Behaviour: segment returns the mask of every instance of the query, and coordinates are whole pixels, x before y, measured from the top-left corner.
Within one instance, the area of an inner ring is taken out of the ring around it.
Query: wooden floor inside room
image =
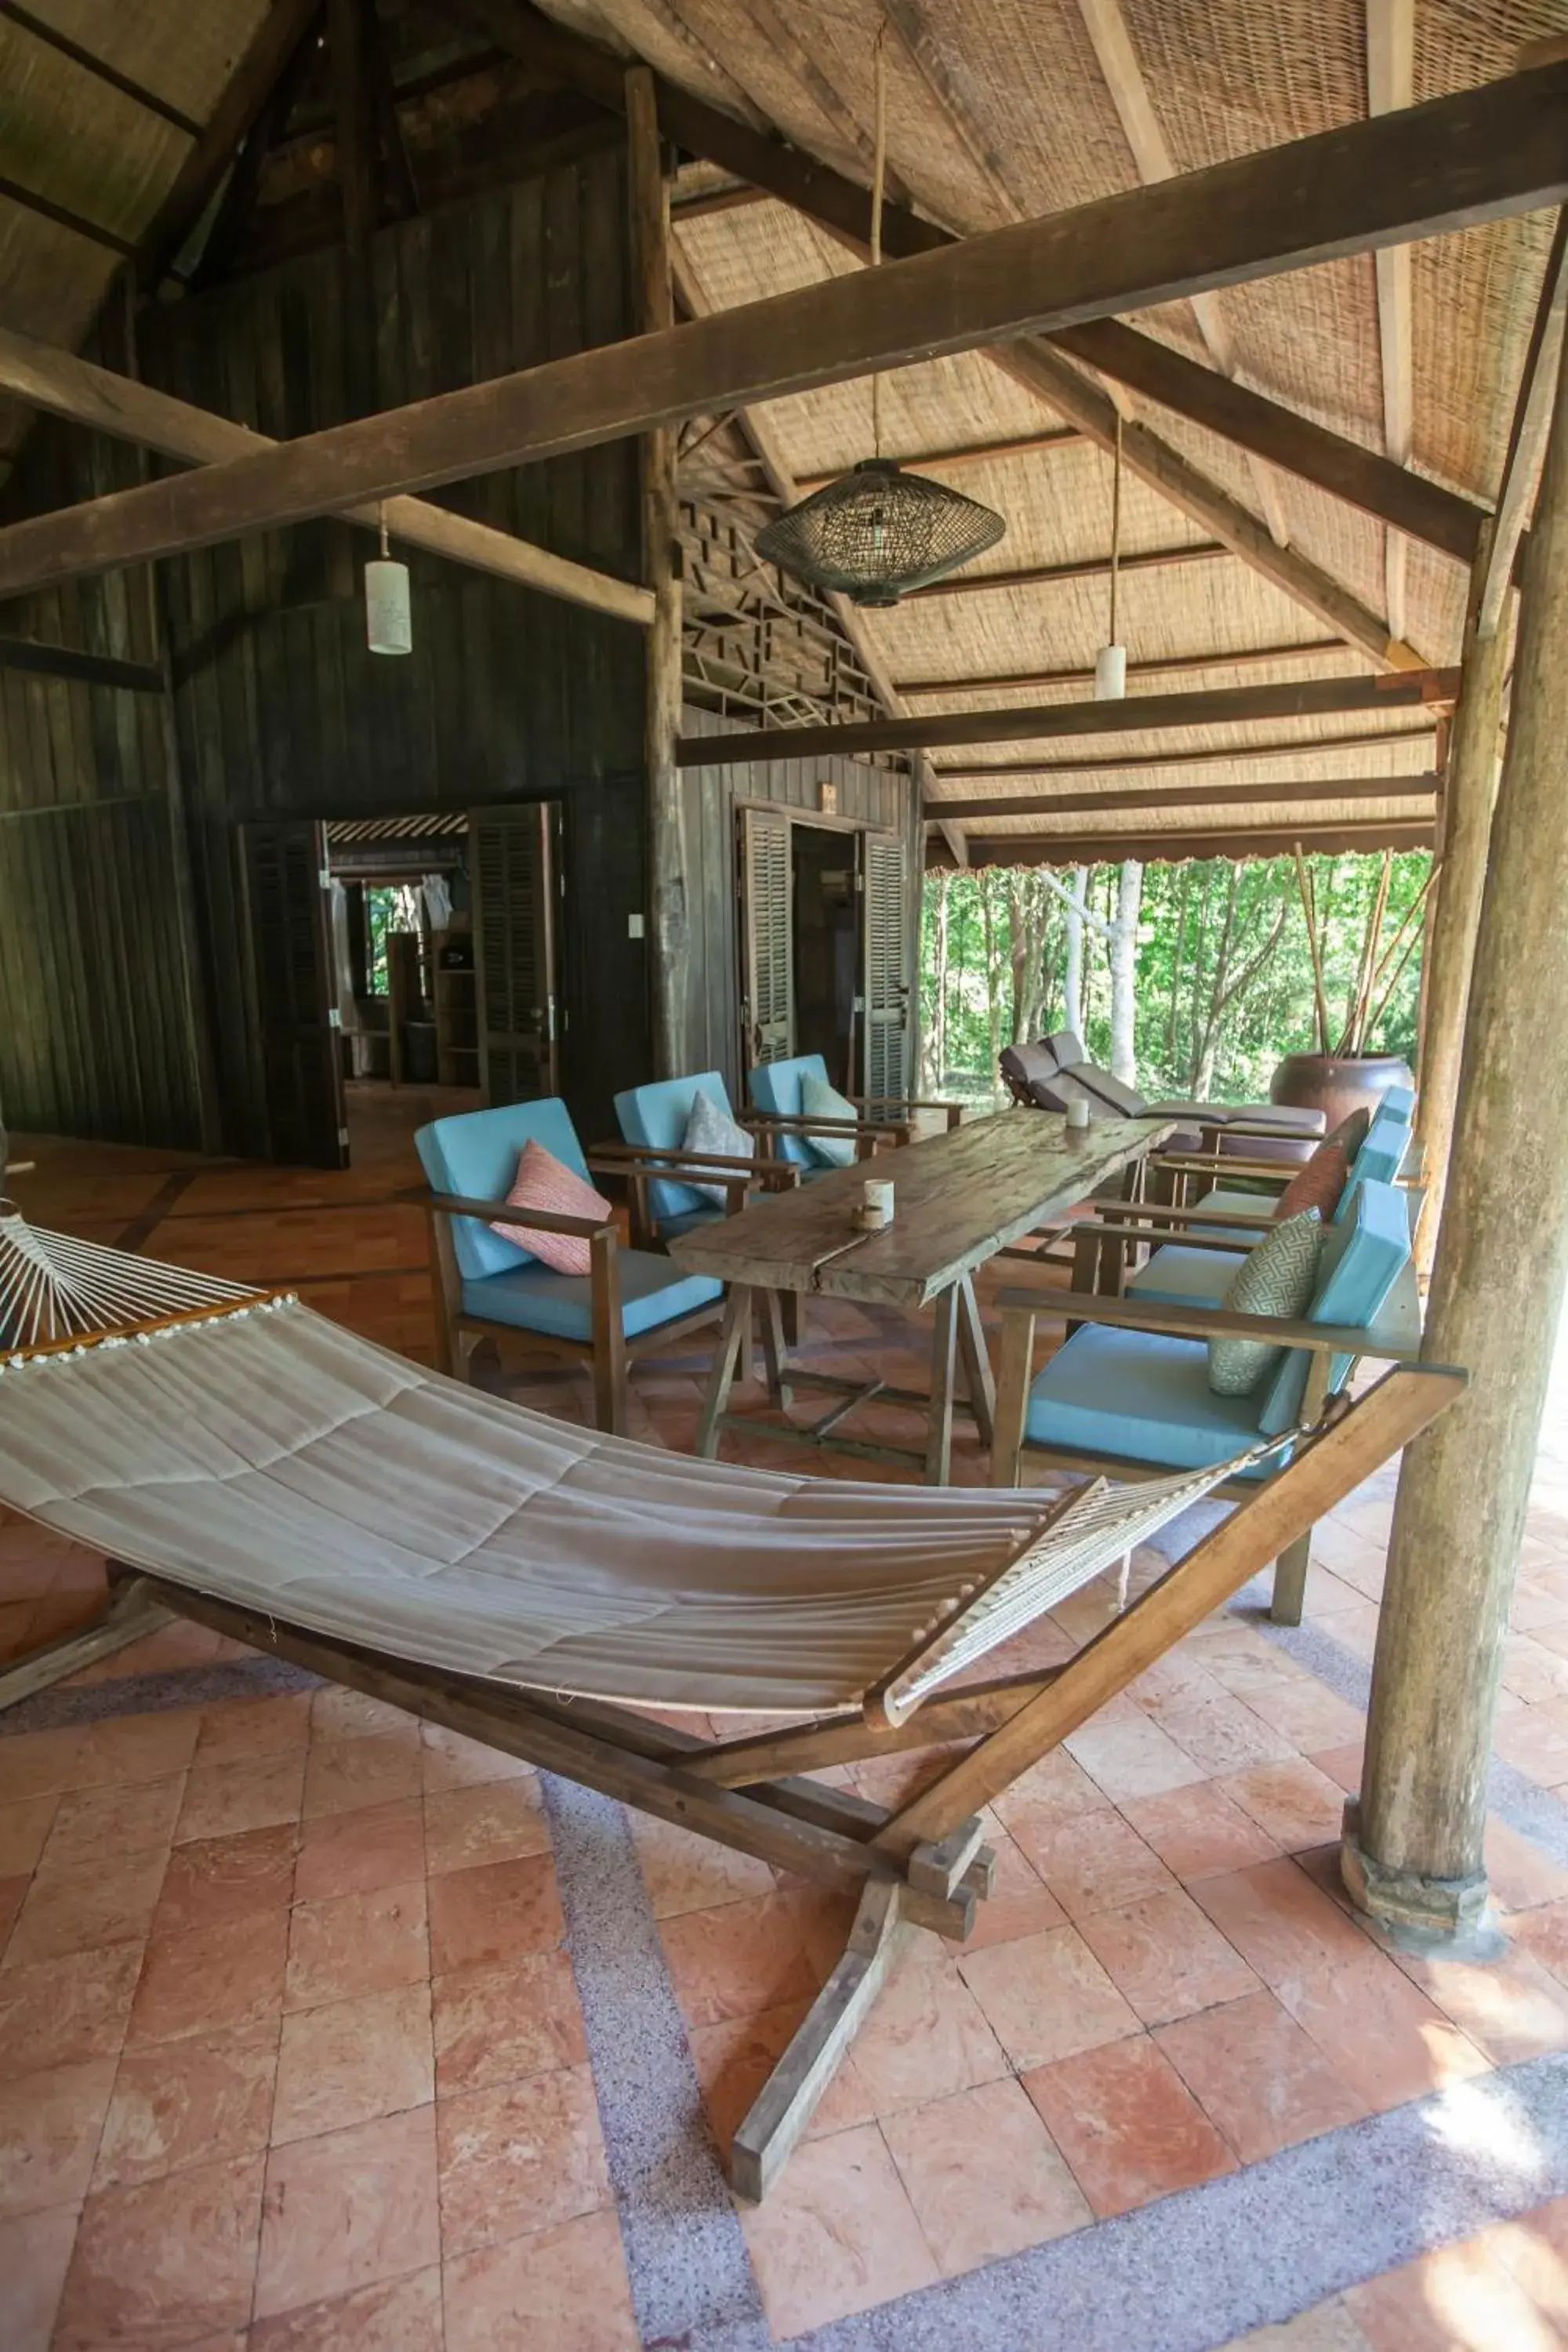
[[[1271,1635],[1256,1590],[1202,1628],[1002,1798],[989,1824],[1000,1881],[968,1946],[917,1948],[885,1990],[804,2142],[764,2206],[732,2213],[712,2165],[843,1944],[843,1902],[669,1826],[633,1822],[624,1948],[601,1949],[571,1899],[587,1864],[539,1776],[506,1758],[176,1623],[0,1721],[0,2346],[14,2352],[646,2352],[653,2341],[717,2352],[712,2245],[730,2229],[768,2339],[854,2352],[857,2316],[951,2289],[947,2341],[1001,2346],[1021,2263],[1048,2263],[1067,2352],[1102,2352],[1098,2320],[1138,2268],[1184,2313],[1213,2292],[1210,2332],[1125,2338],[1126,2352],[1244,2341],[1257,2352],[1550,2352],[1568,2340],[1568,2144],[1500,2142],[1507,2105],[1568,2041],[1568,1415],[1550,1412],[1509,1649],[1498,1754],[1557,1839],[1493,1820],[1491,1870],[1511,1942],[1495,1964],[1420,1958],[1383,1947],[1347,1911],[1335,1874],[1340,1803],[1358,1778],[1363,1717],[1353,1687],[1371,1654],[1394,1475],[1384,1471],[1319,1528],[1303,1637]],[[429,1102],[376,1088],[355,1106],[355,1165],[330,1174],[16,1138],[17,1200],[32,1219],[229,1276],[282,1285],[371,1339],[428,1361],[433,1339],[421,1186],[411,1138]],[[0,1520],[0,1650],[13,1655],[90,1617],[103,1598],[101,1564],[14,1517]],[[637,2207],[685,2148],[719,2219],[689,2232],[689,2325],[668,2331]],[[824,1363],[924,1381],[927,1332],[915,1318],[813,1302],[803,1336]],[[625,2078],[624,2019],[650,1996],[637,1950],[652,1959],[703,2105],[649,2113]],[[1346,2284],[1289,2300],[1312,2266],[1289,2236],[1279,2160],[1317,2150],[1344,2185],[1334,2252]],[[633,1434],[689,1451],[706,1364],[702,1336],[633,1371]],[[1439,2144],[1513,2186],[1507,2213],[1469,2225],[1432,2205],[1414,2147]],[[1237,2336],[1227,2286],[1182,2252],[1184,2230],[1250,2249],[1246,2270],[1287,2297],[1259,2331]],[[587,1377],[520,1352],[479,1372],[520,1402],[587,1423]],[[1115,1579],[1075,1597],[1023,1640],[1013,1664],[1056,1662],[1107,1618]],[[899,1473],[741,1434],[725,1448],[766,1465],[891,1478]],[[884,1802],[932,1768],[916,1750],[839,1776]],[[1404,2161],[1408,2241],[1378,2235]],[[986,1466],[961,1419],[955,1475],[978,1482]],[[878,2343],[906,2340],[891,2309]]]

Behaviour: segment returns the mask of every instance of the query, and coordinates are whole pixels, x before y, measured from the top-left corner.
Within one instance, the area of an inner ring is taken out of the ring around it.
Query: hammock
[[[1124,1488],[1095,1484],[1067,1501],[1018,1491],[909,1488],[783,1475],[692,1459],[527,1412],[409,1362],[316,1315],[300,1302],[37,1229],[8,1212],[0,1227],[0,1499],[89,1548],[174,1584],[388,1656],[543,1693],[682,1710],[810,1716],[863,1705],[891,1723],[1272,1448]]]

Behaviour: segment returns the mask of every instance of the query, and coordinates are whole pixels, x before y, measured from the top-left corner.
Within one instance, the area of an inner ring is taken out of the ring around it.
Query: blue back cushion
[[[1384,1095],[1379,1108],[1390,1112],[1405,1120],[1407,1126],[1414,1121],[1415,1096],[1412,1088],[1401,1086],[1389,1087]]]
[[[1384,1105],[1375,1114],[1353,1163],[1335,1221],[1344,1223],[1361,1185],[1370,1181],[1390,1185],[1397,1176],[1409,1149],[1411,1135],[1408,1120]]]
[[[808,1071],[826,1083],[826,1061],[821,1055],[809,1055],[758,1066],[751,1071],[748,1083],[752,1104],[758,1110],[796,1119],[802,1116],[801,1088],[803,1077]],[[801,1166],[816,1164],[805,1142],[797,1135],[784,1134],[776,1139],[777,1156]]]
[[[587,1181],[585,1160],[566,1107],[560,1098],[549,1097],[441,1118],[417,1131],[416,1146],[432,1190],[479,1200],[504,1201],[514,1181],[519,1156],[531,1139]],[[479,1220],[458,1218],[451,1220],[456,1257],[464,1279],[474,1280],[535,1262],[531,1254],[500,1238]]]
[[[1350,1213],[1331,1229],[1324,1245],[1317,1291],[1307,1314],[1310,1321],[1365,1328],[1373,1324],[1412,1253],[1406,1198],[1394,1184],[1368,1178],[1357,1186]],[[1280,1434],[1295,1425],[1300,1412],[1309,1366],[1308,1350],[1289,1349],[1264,1396],[1258,1426],[1264,1435]],[[1349,1374],[1353,1358],[1337,1355],[1331,1361],[1331,1386],[1337,1391]]]
[[[616,1096],[615,1108],[622,1138],[629,1143],[651,1150],[676,1150],[681,1148],[697,1093],[705,1093],[727,1111],[731,1108],[724,1079],[718,1071],[643,1084]],[[691,1186],[656,1179],[648,1186],[649,1210],[655,1221],[690,1213],[709,1205]]]

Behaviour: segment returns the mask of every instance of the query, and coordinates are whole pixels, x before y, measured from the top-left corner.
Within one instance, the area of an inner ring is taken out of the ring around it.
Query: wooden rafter
[[[280,446],[258,432],[68,354],[0,329],[0,390],[29,404],[110,436],[200,466],[220,465],[237,457]],[[568,561],[533,544],[425,501],[402,498],[386,502],[386,526],[397,537],[447,559],[645,626],[652,623],[651,592]],[[373,530],[380,523],[375,509],[350,515]]]
[[[1478,626],[1480,636],[1490,639],[1499,630],[1508,587],[1515,573],[1518,551],[1536,490],[1551,418],[1552,403],[1562,362],[1565,318],[1568,314],[1568,211],[1559,213],[1517,397],[1494,528],[1483,569]]]
[[[1385,455],[1405,469],[1412,459],[1414,430],[1414,378],[1411,260],[1409,246],[1392,246],[1374,255],[1378,312]],[[1365,0],[1368,113],[1377,116],[1412,104],[1414,87],[1414,0]],[[1390,527],[1385,533],[1385,599],[1392,631],[1403,635],[1406,598],[1407,555],[1405,536]]]
[[[1344,657],[1348,650],[1341,639],[1330,638],[1251,648],[1231,648],[1128,662],[1128,677],[1168,675],[1222,668],[1241,668],[1330,656]],[[1095,667],[1079,666],[1055,669],[972,674],[957,677],[922,677],[896,679],[897,690],[904,697],[963,695],[977,691],[1000,691],[1072,684],[1092,684]]]
[[[100,655],[73,647],[0,634],[0,669],[8,669],[142,692],[160,692],[164,683],[162,669],[155,664]]]
[[[162,118],[193,139],[200,136],[201,126],[162,95],[128,76],[16,0],[0,0],[0,16],[138,106]]]
[[[1113,564],[1110,554],[1081,558],[1059,563],[994,572],[963,571],[910,593],[902,601],[908,604],[931,598],[947,598],[1056,584],[1109,576]],[[1199,542],[1121,554],[1117,569],[1125,573],[1179,567],[1228,557],[1232,551],[1218,542]]]
[[[1433,819],[1410,820],[1401,817],[1317,824],[1293,819],[1282,824],[1231,823],[1224,831],[1163,826],[1151,833],[1134,830],[1089,835],[1080,831],[1009,835],[967,833],[970,866],[1016,867],[1037,865],[1070,866],[1135,860],[1145,864],[1289,856],[1298,845],[1310,855],[1360,854],[1387,848],[1403,851],[1432,848],[1436,837]]]
[[[1124,134],[1141,184],[1150,185],[1175,176],[1178,169],[1162,128],[1118,0],[1079,0],[1080,15]],[[1236,373],[1235,349],[1219,292],[1210,291],[1195,295],[1191,307],[1201,336],[1220,375],[1228,378]],[[1270,534],[1280,547],[1289,544],[1289,534],[1273,473],[1255,451],[1247,452],[1248,463]],[[1403,625],[1390,616],[1390,635],[1403,636]]]
[[[1193,693],[1139,697],[1118,702],[1093,701],[921,715],[876,722],[691,740],[679,747],[682,765],[739,764],[756,760],[826,757],[965,744],[1148,732],[1184,728],[1244,724],[1253,720],[1448,705],[1458,690],[1458,672],[1451,669],[1401,672],[1384,676],[1260,684]]]
[[[1283,783],[1256,782],[1222,785],[1190,784],[1070,793],[984,798],[927,799],[921,814],[932,822],[950,817],[964,821],[1076,814],[1107,811],[1145,809],[1179,809],[1185,806],[1252,806],[1285,803],[1332,803],[1368,799],[1432,798],[1439,789],[1439,779],[1434,770],[1414,774],[1310,780]]]
[[[283,447],[18,524],[0,536],[0,596],[20,593],[73,576],[169,554],[451,480],[588,447],[722,406],[740,407],[923,358],[973,349],[1081,318],[1106,316],[1411,236],[1434,235],[1568,196],[1568,62],[1235,160],[1145,191],[1103,200],[849,278],[840,278],[625,342],[604,345],[299,439]],[[1384,640],[1378,657],[1399,658]]]
[[[1096,757],[1073,756],[1057,761],[1037,759],[972,765],[946,764],[935,770],[941,782],[982,782],[1008,777],[1024,778],[1233,764],[1363,749],[1433,743],[1438,720],[1436,713],[1430,723],[1416,726],[1342,732],[1332,736],[1254,740],[1234,747],[1206,750],[1183,748],[1156,752],[1118,753]]]
[[[6,176],[0,176],[0,197],[124,258],[133,257],[137,247],[116,232]]]

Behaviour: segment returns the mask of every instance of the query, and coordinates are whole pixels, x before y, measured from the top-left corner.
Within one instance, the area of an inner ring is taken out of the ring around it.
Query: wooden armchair
[[[647,1180],[659,1171],[630,1160],[592,1160],[583,1153],[563,1103],[548,1097],[438,1120],[419,1131],[416,1143],[432,1188],[428,1198],[438,1368],[463,1379],[479,1340],[521,1335],[552,1353],[590,1366],[597,1426],[622,1434],[626,1427],[628,1365],[637,1357],[718,1318],[722,1307],[722,1285],[710,1277],[682,1273],[666,1255],[622,1247],[616,1222],[534,1211],[509,1213],[536,1230],[576,1235],[589,1244],[590,1271],[585,1276],[558,1273],[493,1231],[493,1221],[509,1216],[507,1200],[519,1154],[531,1139],[584,1178],[597,1172]],[[744,1190],[751,1179],[716,1168],[711,1181]]]
[[[1352,1195],[1342,1241],[1326,1258],[1308,1315],[1290,1320],[1237,1314],[1214,1304],[1030,1288],[1002,1292],[1003,1341],[992,1462],[994,1485],[1020,1484],[1025,1454],[1047,1465],[1135,1478],[1228,1460],[1252,1442],[1317,1425],[1363,1357],[1411,1360],[1420,1349],[1420,1328],[1405,1200],[1392,1185],[1369,1179]],[[1276,1341],[1283,1353],[1249,1396],[1220,1396],[1208,1384],[1207,1340],[1218,1335]],[[1273,1614],[1279,1622],[1300,1622],[1310,1547],[1310,1531],[1282,1553],[1276,1567]],[[1034,1364],[1040,1318],[1066,1318],[1071,1335],[1038,1372]]]
[[[809,1076],[826,1083],[826,1064],[821,1055],[806,1055],[755,1066],[749,1076],[752,1108],[744,1122],[776,1148],[777,1155],[800,1167],[807,1181],[826,1166],[809,1149],[811,1136],[848,1136],[854,1139],[857,1159],[869,1159],[880,1142],[900,1147],[912,1140],[916,1115],[922,1110],[943,1112],[949,1132],[962,1122],[963,1106],[952,1102],[908,1097],[846,1097],[859,1114],[854,1121],[824,1117],[807,1118],[802,1108],[803,1082]]]

